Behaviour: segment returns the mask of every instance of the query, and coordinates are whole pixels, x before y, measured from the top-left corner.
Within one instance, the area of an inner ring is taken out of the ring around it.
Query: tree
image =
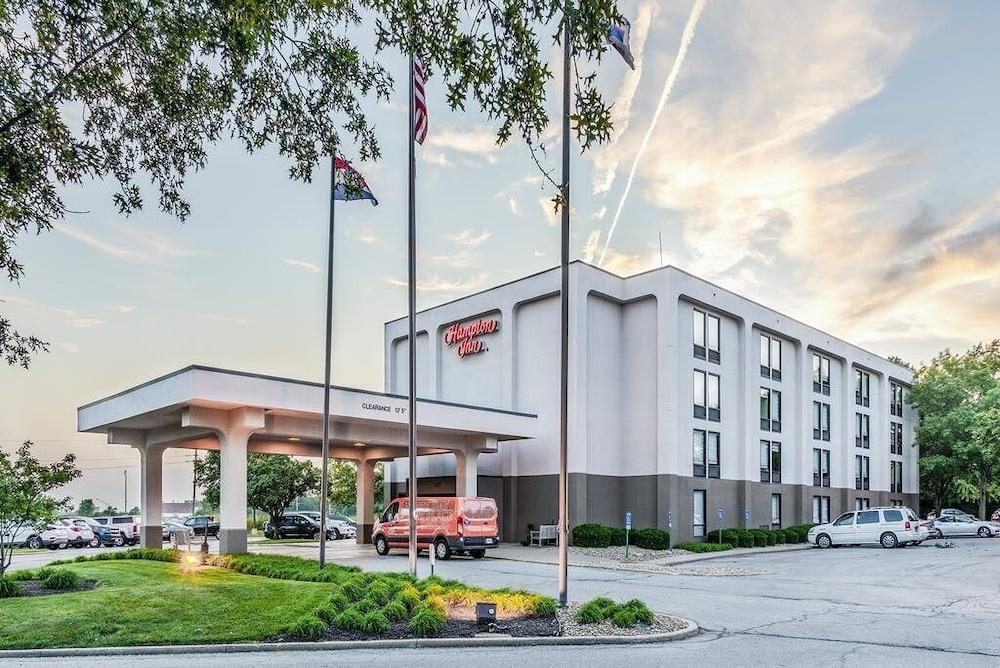
[[[93,517],[96,513],[96,509],[94,501],[90,498],[86,498],[81,501],[77,509],[76,514],[85,517]]]
[[[329,503],[335,507],[352,507],[357,505],[357,463],[347,460],[333,460],[331,464],[329,486]],[[384,504],[384,468],[382,462],[376,462],[374,469],[374,507],[379,510]]]
[[[353,152],[362,159],[379,158],[379,143],[362,105],[367,96],[388,100],[394,82],[377,53],[390,48],[421,55],[426,70],[441,74],[450,107],[461,110],[471,98],[496,127],[499,144],[516,133],[534,147],[548,124],[544,91],[552,78],[543,44],[554,34],[559,41],[564,11],[569,12],[573,58],[601,59],[609,24],[621,20],[614,0],[465,0],[189,0],[183,3],[154,0],[11,0],[0,4],[0,176],[0,270],[16,283],[25,271],[14,251],[18,235],[46,231],[70,212],[61,195],[65,186],[92,179],[117,181],[114,203],[125,216],[143,207],[140,184],[152,182],[162,211],[184,220],[190,209],[182,194],[187,174],[205,166],[209,145],[233,137],[251,153],[272,144],[291,162],[290,177],[309,182],[320,157]],[[584,148],[610,136],[610,107],[597,88],[594,74],[573,70],[576,93],[574,128]],[[29,365],[32,355],[47,347],[40,339],[18,333],[8,320],[0,318],[0,353],[9,364]],[[372,40],[377,55],[367,58],[348,35]],[[363,15],[374,24],[374,30],[359,30]]]
[[[137,506],[133,506],[133,508],[129,510],[127,514],[135,516],[139,516],[141,513],[141,509]]]
[[[935,509],[939,509],[947,494],[965,500],[978,500],[980,517],[985,516],[989,494],[996,482],[993,478],[1000,469],[1000,340],[987,344],[978,344],[960,356],[946,350],[918,371],[908,399],[919,412],[920,421],[916,429],[916,444],[921,450],[921,480],[925,489],[931,490],[934,496]]]
[[[0,449],[0,578],[13,561],[13,539],[22,528],[43,525],[53,520],[60,511],[70,507],[69,497],[55,498],[48,494],[80,476],[80,472],[75,463],[75,454],[66,454],[61,461],[46,465],[31,455],[31,442],[26,440],[16,452],[16,458]]]

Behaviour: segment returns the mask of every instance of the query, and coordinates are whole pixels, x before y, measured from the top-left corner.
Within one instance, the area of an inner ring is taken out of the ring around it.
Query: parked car
[[[279,524],[276,528],[269,519],[263,526],[264,536],[269,539],[296,538],[309,538],[318,539],[320,528],[320,524],[309,517],[298,514],[290,513],[282,516]]]
[[[883,548],[894,548],[920,541],[920,535],[915,522],[908,517],[913,512],[901,507],[877,507],[844,513],[833,522],[812,527],[807,534],[808,541],[822,548],[826,548],[838,545],[880,544]]]
[[[932,522],[931,530],[934,537],[939,538],[962,536],[977,536],[985,538],[1000,535],[1000,524],[971,518],[965,515],[943,515]]]
[[[99,523],[108,526],[116,526],[120,530],[125,543],[132,545],[138,544],[140,539],[140,526],[139,519],[130,515],[116,515],[118,516],[100,517],[93,518]]]
[[[328,516],[343,523],[348,524],[356,529],[357,525],[356,521],[344,515],[338,514]],[[997,512],[1000,513],[1000,511]]]
[[[93,518],[85,517],[65,517],[63,521],[70,522],[79,527],[85,527],[91,531],[93,535],[93,539],[89,542],[89,547],[110,546],[120,546],[124,544],[124,540],[122,536],[121,531],[117,526],[102,525]]]
[[[477,560],[485,556],[486,549],[499,547],[498,516],[495,500],[487,497],[418,497],[415,515],[417,526],[417,549],[434,549],[436,558],[447,559],[454,554],[468,554]],[[408,515],[409,498],[400,498],[392,501],[377,519],[373,528],[373,540],[378,555],[386,555],[392,547],[407,548],[409,536]]]
[[[78,523],[74,520],[64,518],[55,521],[56,524],[64,526],[67,532],[69,546],[74,548],[91,547],[95,547],[99,545],[99,541],[96,537],[92,529],[84,522]]]
[[[996,523],[1000,523],[1000,508],[997,508],[999,509],[995,510],[991,517],[991,521]]]
[[[68,534],[65,526],[55,524],[42,527],[34,527],[28,526],[22,527],[9,538],[12,545],[16,547],[25,547],[33,549],[49,548],[53,550],[66,547],[68,543]]]
[[[189,528],[194,536],[204,536],[207,531],[207,536],[218,537],[221,525],[209,516],[193,516],[184,521],[183,525]]]
[[[328,539],[339,540],[342,538],[355,538],[357,534],[356,525],[345,522],[333,516],[328,516],[327,521],[327,533]],[[294,514],[304,516],[309,518],[319,525],[321,516],[320,512],[311,511],[294,512]]]
[[[171,540],[171,536],[176,536],[176,540],[178,544],[190,541],[190,527],[178,523],[165,521],[162,526],[162,541],[167,542]]]

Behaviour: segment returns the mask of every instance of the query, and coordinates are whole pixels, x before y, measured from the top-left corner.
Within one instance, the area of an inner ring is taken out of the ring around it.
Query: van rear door
[[[462,498],[459,510],[462,525],[462,531],[465,537],[487,538],[492,538],[498,536],[498,521],[496,504],[492,498]]]

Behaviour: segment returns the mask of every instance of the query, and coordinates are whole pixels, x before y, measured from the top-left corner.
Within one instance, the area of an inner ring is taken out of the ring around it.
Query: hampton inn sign
[[[496,333],[499,329],[500,324],[498,319],[480,319],[474,322],[466,324],[454,323],[444,333],[444,344],[449,348],[457,345],[457,353],[460,358],[469,355],[487,351],[488,349],[484,343],[479,337],[483,335]]]

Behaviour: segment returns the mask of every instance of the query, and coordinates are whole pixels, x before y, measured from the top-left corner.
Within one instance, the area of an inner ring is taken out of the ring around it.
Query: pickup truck
[[[213,537],[218,537],[220,526],[211,516],[193,516],[184,521],[183,525],[188,527],[191,531],[193,535],[200,536],[205,535],[207,530],[207,535]]]

